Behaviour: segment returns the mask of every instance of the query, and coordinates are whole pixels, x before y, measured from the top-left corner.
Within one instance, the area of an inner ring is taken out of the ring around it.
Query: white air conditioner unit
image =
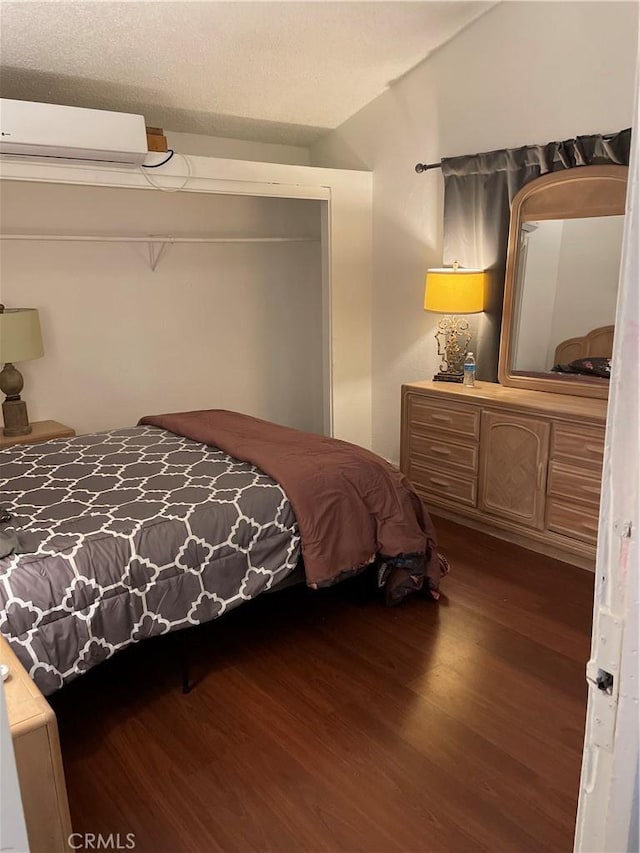
[[[0,154],[16,156],[114,163],[138,166],[143,163],[148,153],[144,116],[50,104],[4,99],[0,99]]]

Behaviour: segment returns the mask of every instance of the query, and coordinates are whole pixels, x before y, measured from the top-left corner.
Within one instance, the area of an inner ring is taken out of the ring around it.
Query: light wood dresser
[[[607,400],[509,388],[495,383],[477,382],[473,389],[457,384],[423,381],[402,386],[401,468],[432,512],[585,568],[594,568],[598,521]]]
[[[56,719],[53,711],[13,652],[4,638],[0,636],[0,661],[9,667],[10,674],[4,685],[9,723],[13,744],[27,832],[31,853],[62,853],[69,850],[68,839],[72,831]]]

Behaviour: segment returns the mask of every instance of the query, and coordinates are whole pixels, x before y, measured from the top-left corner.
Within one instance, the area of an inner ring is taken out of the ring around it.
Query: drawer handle
[[[437,453],[444,456],[450,456],[453,451],[449,448],[444,446],[438,445],[432,445],[432,450]]]
[[[432,477],[430,479],[431,484],[444,488],[449,488],[451,484],[445,481]]]
[[[595,453],[602,453],[603,449],[601,445],[597,446],[587,444],[586,443],[585,448],[588,452]]]
[[[450,423],[451,421],[451,416],[442,414],[435,413],[431,412],[431,417],[433,420],[440,421]]]
[[[543,486],[544,466],[543,462],[538,463],[537,482],[537,490],[541,490]]]

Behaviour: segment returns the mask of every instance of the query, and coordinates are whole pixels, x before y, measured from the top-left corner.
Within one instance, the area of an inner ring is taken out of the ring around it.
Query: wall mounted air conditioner
[[[139,115],[50,104],[4,99],[0,99],[0,155],[114,163],[138,166],[143,163],[147,155],[147,144],[145,120]]]

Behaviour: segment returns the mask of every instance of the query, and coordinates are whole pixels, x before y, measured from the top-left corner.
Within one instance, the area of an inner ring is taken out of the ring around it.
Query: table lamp
[[[23,387],[23,378],[20,372],[15,368],[13,363],[39,358],[43,355],[43,349],[38,310],[24,308],[6,309],[4,305],[0,305],[0,363],[5,365],[0,373],[0,389],[6,396],[2,406],[4,422],[3,435],[8,436],[19,436],[29,434],[32,430],[28,418],[26,403],[21,400],[20,393]]]
[[[464,361],[471,336],[468,322],[456,315],[478,313],[484,311],[484,297],[487,275],[485,271],[476,269],[462,269],[457,262],[450,268],[429,269],[426,276],[424,310],[447,315],[439,320],[435,336],[438,344],[438,354],[441,358],[440,371],[432,378],[437,381],[462,382]]]

